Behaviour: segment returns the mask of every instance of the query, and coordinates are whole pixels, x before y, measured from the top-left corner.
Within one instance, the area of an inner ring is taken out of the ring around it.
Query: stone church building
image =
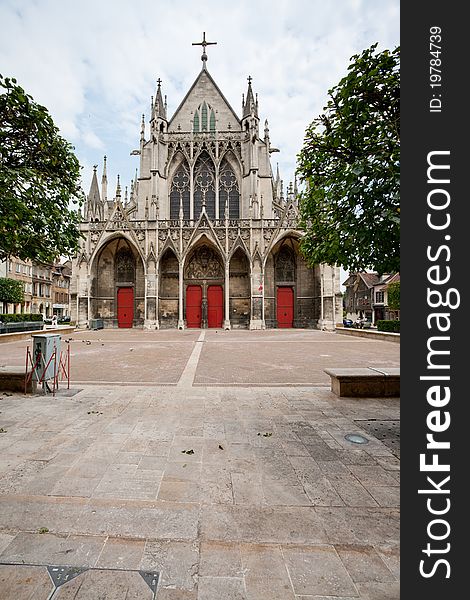
[[[285,195],[278,169],[274,177],[270,159],[273,151],[267,119],[261,129],[257,94],[253,90],[250,76],[239,114],[232,108],[207,69],[206,41],[204,35],[201,71],[173,115],[167,115],[167,101],[163,99],[160,79],[152,103],[149,131],[142,117],[139,149],[134,151],[140,158],[140,170],[123,195],[118,175],[115,195],[109,195],[105,156],[100,187],[95,167],[90,190],[85,203],[81,228],[85,238],[81,251],[74,260],[71,287],[72,320],[82,327],[91,326],[91,319],[102,319],[104,327],[185,328],[248,328],[252,329],[304,327],[330,329],[342,319],[339,268],[321,264],[309,269],[299,252],[298,208],[295,187],[290,184]]]

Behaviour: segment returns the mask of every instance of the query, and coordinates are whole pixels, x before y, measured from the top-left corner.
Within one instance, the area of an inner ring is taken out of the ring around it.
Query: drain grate
[[[367,432],[382,442],[392,451],[395,456],[400,457],[400,420],[373,420],[355,420],[356,423]]]

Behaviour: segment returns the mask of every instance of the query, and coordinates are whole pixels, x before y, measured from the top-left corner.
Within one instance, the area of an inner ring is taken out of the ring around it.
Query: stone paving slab
[[[1,598],[20,600],[113,600],[122,598],[128,600],[151,600],[155,597],[155,593],[144,580],[140,573],[133,571],[124,571],[104,569],[88,570],[77,575],[62,585],[55,585],[50,576],[47,567],[43,566],[19,565],[6,565],[0,564],[0,582]]]
[[[167,330],[106,329],[97,331],[79,330],[63,336],[63,346],[69,343],[71,352],[72,380],[75,384],[90,383],[101,385],[108,383],[118,385],[175,385],[179,382],[195,346],[200,345],[200,354],[194,380],[197,385],[237,386],[256,385],[329,385],[331,379],[324,372],[325,368],[359,367],[393,368],[399,366],[399,345],[388,342],[359,338],[348,338],[332,332],[309,330],[224,331],[220,330],[202,330],[203,337],[200,343],[201,330],[191,329],[183,331]],[[24,367],[28,340],[0,345],[0,365]]]
[[[325,387],[299,386],[198,387],[156,386],[104,386],[80,384],[73,395],[42,396],[0,395],[0,425],[6,432],[0,435],[0,563],[30,562],[38,575],[48,562],[93,568],[82,592],[70,585],[70,592],[86,599],[113,589],[107,581],[109,569],[120,569],[119,594],[133,596],[135,570],[156,570],[162,574],[156,600],[243,600],[395,599],[399,598],[399,513],[398,508],[399,458],[382,440],[358,427],[360,420],[399,420],[398,399],[338,399]],[[42,585],[50,595],[50,581],[41,575],[28,582],[20,566],[1,566],[0,581],[8,581],[6,600],[42,597]],[[352,445],[343,436],[358,431],[370,440],[365,446]],[[215,340],[220,333],[208,332],[204,342],[222,348],[229,347]],[[280,344],[278,332],[260,332],[267,343]],[[186,343],[193,347],[200,332],[191,332],[191,342],[177,342],[184,353]],[[304,334],[290,331],[285,342],[293,343]],[[242,339],[251,332],[233,333],[233,339]]]

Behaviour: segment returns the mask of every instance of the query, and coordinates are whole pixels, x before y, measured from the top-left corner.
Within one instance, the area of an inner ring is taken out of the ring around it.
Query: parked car
[[[355,322],[353,326],[356,328],[364,329],[366,328],[370,328],[372,323],[366,318],[364,318],[358,317]]]
[[[345,319],[347,318],[343,319],[343,326],[347,328],[349,327],[353,327],[353,321],[350,319]]]
[[[61,324],[65,324],[70,323],[71,319],[70,315],[67,315],[60,318],[59,317],[58,323]]]

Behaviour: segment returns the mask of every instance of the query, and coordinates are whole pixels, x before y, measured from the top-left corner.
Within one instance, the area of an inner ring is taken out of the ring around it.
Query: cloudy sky
[[[301,148],[306,127],[321,111],[327,100],[327,92],[346,73],[350,57],[377,41],[381,50],[399,45],[399,0],[199,0],[0,0],[0,72],[5,76],[13,76],[36,100],[47,107],[64,137],[73,144],[83,167],[83,186],[88,192],[93,164],[98,164],[100,174],[103,154],[108,156],[109,189],[114,191],[117,173],[121,174],[121,184],[126,185],[134,175],[139,159],[129,153],[138,147],[141,115],[149,116],[150,98],[155,92],[157,78],[161,77],[163,93],[167,95],[170,117],[201,70],[201,48],[190,44],[201,40],[204,30],[208,41],[217,41],[217,46],[208,46],[208,69],[235,111],[240,114],[242,93],[246,92],[248,75],[252,75],[254,91],[258,93],[261,120],[268,119],[272,144],[282,151],[273,155],[273,169],[278,161],[285,185],[293,178],[297,154]]]

